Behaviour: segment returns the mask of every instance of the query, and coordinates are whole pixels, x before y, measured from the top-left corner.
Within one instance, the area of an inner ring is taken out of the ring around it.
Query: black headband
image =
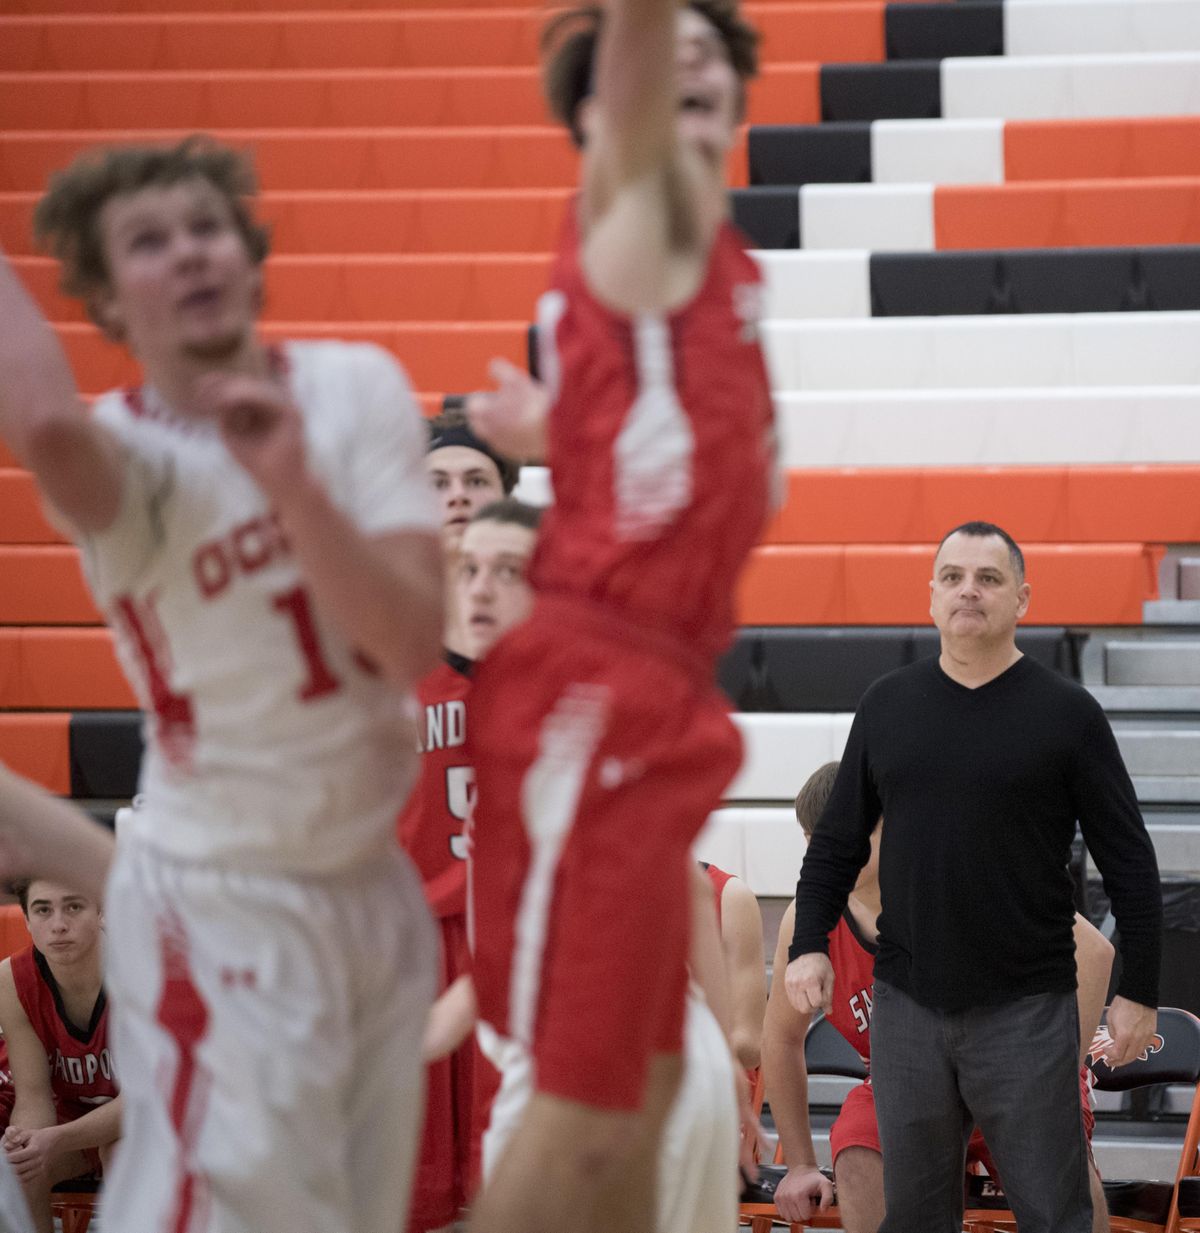
[[[432,431],[427,449],[427,454],[446,447],[458,446],[467,448],[483,454],[492,460],[503,478],[512,465],[511,461],[496,451],[486,442],[474,434],[467,425],[456,425]]]

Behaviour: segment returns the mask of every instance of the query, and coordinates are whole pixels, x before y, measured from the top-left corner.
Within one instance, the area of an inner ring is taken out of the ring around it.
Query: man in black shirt
[[[859,706],[833,793],[807,851],[798,887],[795,931],[785,980],[789,999],[802,1014],[829,1006],[833,981],[827,941],[868,852],[869,835],[881,813],[887,816],[880,866],[881,908],[872,1029],[873,1076],[885,1164],[886,1233],[950,1233],[961,1228],[963,1153],[972,1124],[979,1124],[993,1152],[1022,1233],[1089,1233],[1091,1222],[1084,1137],[1079,1114],[1072,888],[1067,866],[1077,819],[1110,898],[1122,937],[1123,977],[1109,1012],[1113,1065],[1130,1061],[1148,1045],[1155,1030],[1162,902],[1154,853],[1110,728],[1099,706],[1085,690],[1020,655],[1014,633],[1030,602],[1022,554],[1008,534],[988,523],[968,523],[946,535],[935,558],[930,610],[941,635],[941,655],[886,676],[868,690]]]

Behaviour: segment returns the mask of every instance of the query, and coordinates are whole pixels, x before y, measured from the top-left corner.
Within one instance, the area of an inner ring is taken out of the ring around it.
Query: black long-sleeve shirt
[[[942,671],[936,656],[890,674],[871,686],[858,708],[830,801],[814,832],[800,874],[791,956],[828,949],[828,936],[867,857],[869,836],[881,815],[885,818],[880,857],[882,907],[876,975],[928,1007],[954,1011],[1075,987],[1072,886],[1068,866],[1076,819],[1100,873],[1120,931],[1124,964],[1119,994],[1142,1004],[1157,1006],[1161,937],[1161,893],[1155,854],[1109,724],[1097,702],[1082,688],[1025,657],[982,687],[965,688]]]

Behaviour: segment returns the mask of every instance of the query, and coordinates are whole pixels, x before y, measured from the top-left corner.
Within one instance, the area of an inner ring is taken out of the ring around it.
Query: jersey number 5
[[[475,797],[475,775],[473,766],[454,766],[446,769],[446,784],[447,806],[450,816],[464,823],[469,820]],[[450,849],[453,856],[460,860],[466,860],[468,856],[468,841],[463,832],[450,836]]]

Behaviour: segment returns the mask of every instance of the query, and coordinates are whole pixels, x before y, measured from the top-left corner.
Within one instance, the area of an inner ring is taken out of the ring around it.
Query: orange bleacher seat
[[[1153,116],[1106,119],[1052,120],[1008,120],[1004,127],[1004,164],[1006,180],[1083,180],[1130,177],[1200,176],[1200,116],[1159,117]]]
[[[1129,466],[922,468],[842,468],[795,470],[788,472],[788,500],[763,537],[766,544],[877,543],[934,543],[952,526],[979,517],[1004,526],[1020,542],[1192,542],[1200,539],[1200,466]]]
[[[24,915],[19,903],[0,905],[0,961],[30,946],[31,939]]]
[[[396,355],[403,364],[416,391],[459,391],[481,387],[487,383],[487,365],[493,356],[502,356],[520,365],[525,360],[527,324],[524,320],[510,323],[442,322],[369,323],[347,322],[321,323],[266,323],[260,333],[269,340],[300,338],[332,338],[373,342]],[[81,389],[91,395],[138,381],[137,366],[124,350],[106,341],[92,326],[79,324],[57,327]]]
[[[0,590],[0,625],[42,624],[91,625],[99,623],[101,619],[85,586],[76,548],[64,545],[0,545],[0,576],[5,580]]]
[[[766,546],[756,550],[743,575],[738,594],[738,623],[746,625],[899,625],[928,623],[928,584],[935,547],[931,544]],[[1157,566],[1164,549],[1141,544],[1032,545],[1025,551],[1033,593],[1027,624],[1141,624],[1143,602],[1157,598]]]
[[[68,795],[70,791],[69,715],[65,713],[42,713],[34,714],[0,713],[0,760],[13,771],[40,784],[48,790],[60,795]],[[8,655],[0,642],[0,681],[7,682]],[[7,698],[7,687],[5,683],[3,696]]]
[[[1191,244],[1200,243],[1200,177],[1170,179],[1065,181],[978,186],[940,185],[934,189],[934,244],[938,250]]]
[[[46,520],[31,474],[16,468],[0,467],[0,544],[43,544],[64,542],[64,537]]]
[[[116,661],[111,632],[104,628],[16,628],[0,628],[0,692],[9,707],[35,710],[126,709],[137,707],[137,702]]]
[[[459,321],[516,320],[532,318],[537,299],[547,285],[551,256],[538,254],[384,255],[278,256],[268,262],[264,319],[294,321]],[[13,266],[52,322],[86,321],[81,302],[58,291],[59,265],[50,258],[13,258]]]
[[[451,11],[381,11],[301,13],[265,13],[115,14],[0,17],[0,72],[43,71],[140,71],[436,68],[444,66],[527,66],[539,62],[539,36],[548,12],[539,8],[472,11],[447,6]],[[884,0],[829,0],[822,2],[747,7],[747,14],[761,32],[764,50],[776,60],[879,61],[884,58]]]
[[[578,173],[578,157],[563,131],[555,125],[531,128],[507,129],[438,127],[371,130],[218,130],[214,137],[252,154],[261,183],[272,190],[319,189],[343,191],[451,188],[525,188],[574,186]],[[0,132],[0,192],[42,191],[50,175],[86,149],[102,143],[173,142],[189,134],[188,129],[137,129],[96,132]]]
[[[366,70],[176,72],[152,73],[0,73],[0,112],[8,129],[42,130],[138,128],[152,116],[161,127],[203,129],[249,127],[284,128],[454,125],[544,125],[547,118],[536,64],[521,67]],[[806,123],[820,120],[819,64],[814,63],[766,64],[761,77],[749,87],[749,117],[755,123]]]

